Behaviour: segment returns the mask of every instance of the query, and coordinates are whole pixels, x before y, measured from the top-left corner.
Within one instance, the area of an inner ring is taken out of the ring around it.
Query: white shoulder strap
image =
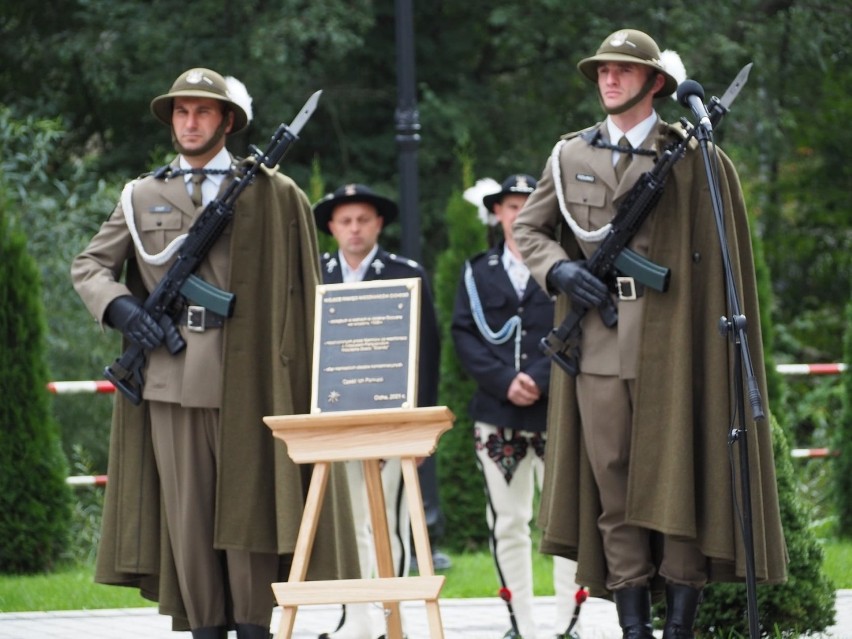
[[[561,213],[577,238],[587,242],[597,242],[602,240],[609,232],[611,228],[610,222],[595,231],[587,231],[579,226],[566,206],[561,176],[561,171],[559,157],[562,146],[569,140],[562,139],[556,144],[551,154],[551,165],[554,187]]]
[[[134,186],[140,180],[136,179],[126,184],[122,192],[120,200],[125,219],[126,224],[132,238],[138,254],[142,259],[146,263],[157,266],[162,265],[169,261],[176,253],[188,235],[184,234],[176,238],[161,252],[155,255],[152,255],[146,252],[142,244],[135,222],[132,200],[132,194]]]

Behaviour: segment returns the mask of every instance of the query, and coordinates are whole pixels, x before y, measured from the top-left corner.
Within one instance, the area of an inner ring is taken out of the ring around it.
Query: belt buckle
[[[194,332],[205,332],[206,310],[205,306],[189,305],[187,307],[187,318],[186,325],[188,330]]]
[[[633,301],[637,299],[637,293],[635,281],[633,277],[619,276],[616,279],[616,283],[619,299],[623,301]]]

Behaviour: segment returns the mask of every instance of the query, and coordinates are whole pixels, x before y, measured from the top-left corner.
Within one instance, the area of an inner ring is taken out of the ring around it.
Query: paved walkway
[[[189,634],[170,632],[170,618],[158,615],[155,608],[133,608],[135,609],[16,613],[0,613],[0,639],[189,639]],[[508,628],[508,619],[504,605],[497,598],[439,599],[442,620],[446,639],[500,639]],[[617,624],[614,606],[611,602],[592,598],[583,605],[581,639],[618,639],[621,634]],[[339,606],[311,606],[299,608],[292,639],[316,639],[318,634],[333,629],[339,617]],[[852,589],[837,592],[837,622],[823,637],[834,639],[852,639]],[[423,603],[402,603],[407,632],[410,639],[425,639],[430,636]],[[556,630],[552,628],[554,601],[552,597],[538,597],[536,601],[536,610],[543,638],[552,637]],[[272,629],[277,630],[281,609],[275,609]]]

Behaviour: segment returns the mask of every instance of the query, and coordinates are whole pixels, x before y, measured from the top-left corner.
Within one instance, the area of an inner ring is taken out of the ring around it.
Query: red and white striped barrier
[[[106,380],[91,380],[89,381],[70,381],[48,382],[47,387],[48,391],[54,394],[77,394],[81,393],[98,394],[110,394],[116,392],[113,384]],[[821,375],[840,374],[847,369],[846,363],[818,363],[816,364],[776,364],[776,369],[780,374],[801,375]],[[812,449],[791,449],[792,458],[823,458],[836,456],[840,453],[826,448],[816,448]],[[68,477],[66,481],[68,485],[77,486],[89,485],[104,486],[107,482],[107,475],[77,476]]]
[[[116,392],[113,384],[106,380],[90,380],[88,381],[68,381],[48,382],[47,387],[48,391],[54,394],[78,394],[82,393],[97,394],[108,394]],[[839,374],[847,370],[847,363],[816,363],[814,364],[779,364],[775,366],[778,373],[792,375],[826,375]]]
[[[116,392],[113,383],[106,380],[97,380],[95,381],[70,381],[48,382],[47,387],[48,391],[54,394],[70,394],[87,393],[106,394]]]
[[[66,484],[73,486],[105,486],[108,478],[107,475],[95,475],[91,476],[71,476],[66,478]]]
[[[844,363],[817,363],[815,364],[780,364],[776,365],[776,371],[782,374],[801,375],[824,375],[839,374],[845,371],[848,366]]]
[[[791,456],[794,458],[818,458],[835,457],[839,455],[839,451],[833,451],[828,448],[815,448],[811,449],[791,449]]]

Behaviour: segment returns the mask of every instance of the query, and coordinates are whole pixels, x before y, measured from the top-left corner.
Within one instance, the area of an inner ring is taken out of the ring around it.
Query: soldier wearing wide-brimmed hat
[[[652,638],[650,591],[666,592],[664,639],[691,638],[703,586],[710,580],[733,581],[743,574],[743,545],[737,541],[736,509],[729,486],[719,486],[718,469],[728,465],[727,440],[717,425],[728,422],[732,399],[727,356],[716,357],[721,344],[712,318],[725,314],[727,295],[703,159],[693,139],[669,175],[658,203],[627,246],[642,256],[671,268],[671,286],[662,292],[645,287],[623,272],[604,284],[585,264],[612,229],[610,222],[641,175],[651,170],[663,150],[685,139],[683,127],[666,124],[657,115],[653,100],[671,95],[686,74],[677,54],[661,49],[650,35],[628,27],[607,35],[594,55],[581,60],[577,70],[594,84],[607,119],[587,129],[563,136],[550,154],[539,183],[514,225],[515,241],[538,284],[557,294],[556,319],[565,318],[571,309],[582,310],[576,376],[555,369],[551,382],[548,458],[540,511],[544,528],[541,548],[547,553],[578,558],[578,582],[614,598],[624,639]],[[749,445],[761,451],[749,469],[757,495],[755,551],[758,580],[772,584],[785,580],[785,550],[775,485],[769,429],[755,428]],[[747,216],[735,166],[721,150],[714,147],[731,249],[749,317],[759,317]],[[752,322],[749,341],[760,348],[759,322]],[[752,353],[764,390],[762,352]]]
[[[384,250],[378,242],[381,231],[398,218],[398,208],[395,202],[362,183],[349,183],[341,186],[314,204],[313,211],[318,230],[334,237],[338,245],[338,251],[325,253],[320,261],[323,283],[327,284],[408,278],[419,278],[421,282],[420,325],[417,387],[417,406],[433,406],[437,404],[440,355],[440,337],[431,289],[426,272],[417,262]],[[382,470],[382,481],[395,575],[399,577],[407,575],[410,567],[410,524],[399,459],[385,460]],[[348,474],[362,578],[373,577],[375,562],[365,481],[361,462],[345,463]],[[347,604],[339,628],[319,636],[332,639],[374,639],[382,634],[383,620],[374,619],[371,614],[375,607],[367,604]],[[418,467],[430,537],[439,537],[443,526],[435,474],[435,458],[431,455]],[[438,566],[438,558],[448,567],[448,559],[433,549],[433,562]]]
[[[210,285],[235,294],[234,316],[226,317],[187,299],[174,323],[157,323],[142,304],[178,258],[180,247],[206,206],[236,178],[243,164],[226,150],[227,136],[246,127],[251,118],[251,100],[241,83],[204,67],[184,71],[150,106],[153,116],[170,127],[178,155],[165,167],[126,184],[115,210],[71,267],[74,286],[97,322],[122,332],[126,343],[142,348],[146,361],[141,405],[134,407],[122,394],[116,397],[102,540],[99,547],[96,582],[137,587],[172,617],[174,630],[190,630],[194,639],[224,639],[235,627],[238,639],[268,639],[274,601],[270,583],[286,580],[304,504],[306,478],[261,421],[264,416],[309,412],[313,296],[318,280],[318,253],[309,200],[293,181],[276,170],[263,167],[236,201],[233,221],[211,247],[195,272]],[[330,579],[358,576],[349,508],[333,498],[326,501],[323,550],[317,550],[311,570]],[[346,494],[345,474],[335,470],[330,490]]]

